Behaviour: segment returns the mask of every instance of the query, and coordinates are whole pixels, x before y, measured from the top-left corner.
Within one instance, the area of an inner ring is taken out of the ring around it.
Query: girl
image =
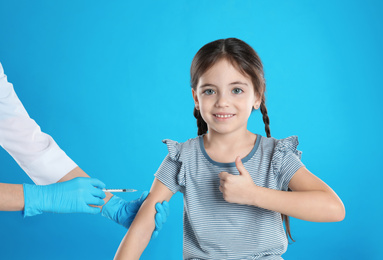
[[[279,140],[271,138],[265,99],[265,82],[262,63],[254,50],[242,40],[232,38],[215,41],[203,46],[194,57],[191,67],[191,79],[192,93],[195,104],[194,115],[197,119],[198,136],[183,143],[165,140],[169,153],[156,173],[150,194],[142,206],[131,227],[122,241],[116,255],[116,259],[139,259],[150,239],[150,235],[154,228],[155,203],[164,200],[169,200],[178,190],[184,194],[184,242],[183,255],[184,259],[280,259],[287,248],[288,240],[284,232],[282,218],[286,220],[288,216],[310,221],[325,222],[340,221],[344,219],[345,211],[343,204],[334,191],[322,181],[307,170],[300,159],[302,153],[297,150],[298,139],[294,136]],[[247,131],[247,122],[252,110],[261,109],[266,130],[267,138]],[[289,222],[285,221],[286,231],[290,235]]]

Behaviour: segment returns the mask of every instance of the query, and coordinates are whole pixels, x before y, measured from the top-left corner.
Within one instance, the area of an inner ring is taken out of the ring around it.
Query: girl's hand
[[[252,194],[257,187],[254,183],[250,175],[243,165],[241,160],[239,156],[238,156],[235,161],[238,170],[240,174],[238,175],[234,175],[224,172],[219,173],[220,183],[219,190],[223,193],[223,197],[226,201],[230,203],[234,203],[252,205]]]

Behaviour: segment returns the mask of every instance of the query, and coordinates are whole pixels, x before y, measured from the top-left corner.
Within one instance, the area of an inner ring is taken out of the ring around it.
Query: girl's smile
[[[213,114],[217,119],[218,120],[224,120],[232,118],[234,115],[235,117],[235,114],[219,113],[215,114]]]

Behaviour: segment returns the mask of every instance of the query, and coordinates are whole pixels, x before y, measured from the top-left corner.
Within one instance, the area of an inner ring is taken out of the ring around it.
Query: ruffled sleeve
[[[290,180],[298,169],[305,165],[301,162],[301,156],[302,152],[296,149],[299,143],[297,136],[291,136],[284,139],[278,140],[274,149],[274,153],[271,161],[273,172],[276,178],[277,186],[280,190],[284,190],[287,191]]]
[[[179,161],[180,156],[181,144],[175,141],[168,139],[164,139],[166,140],[161,141],[167,145],[168,152],[171,159],[175,161]]]
[[[178,191],[182,192],[185,186],[185,172],[183,169],[182,158],[181,153],[182,155],[182,144],[175,141],[168,139],[162,140],[167,146],[168,150],[168,154],[163,161],[161,165],[155,174],[155,177],[171,190],[174,194]]]

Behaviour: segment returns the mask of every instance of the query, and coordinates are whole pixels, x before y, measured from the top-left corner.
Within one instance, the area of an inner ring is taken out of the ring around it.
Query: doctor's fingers
[[[155,231],[161,230],[164,222],[162,217],[161,214],[157,213],[155,215]]]
[[[98,188],[101,189],[105,188],[106,186],[103,182],[95,178],[86,178],[89,183],[93,186]]]
[[[86,205],[83,209],[82,213],[95,214],[97,214],[101,212],[101,209],[97,207],[93,207],[88,205]]]
[[[149,192],[148,191],[144,191],[139,199],[142,204],[144,200],[145,201],[147,197],[149,194]]]
[[[105,204],[104,200],[98,197],[97,197],[90,195],[86,197],[84,201],[86,204],[91,205],[101,206]]]
[[[165,211],[167,217],[168,215],[169,217],[170,211],[170,209],[168,201],[166,201],[166,200],[162,202],[162,205]]]
[[[93,187],[90,187],[88,191],[90,195],[103,199],[107,196],[106,195],[104,191],[101,190],[103,189],[98,188],[91,186]]]
[[[154,230],[152,234],[151,239],[153,239],[157,237],[159,232],[156,230]]]
[[[76,207],[70,212],[75,213],[80,213],[97,214],[101,212],[101,208],[95,206],[102,206],[104,203],[104,201],[99,198],[94,197],[90,195],[89,196],[88,198],[78,202]]]
[[[92,187],[93,189],[95,187],[101,189],[105,188],[106,185],[98,179],[86,177],[77,177],[70,180],[66,182],[72,184],[76,187],[80,188],[87,189]]]
[[[161,203],[157,202],[159,203],[156,203],[155,208],[157,212],[156,217],[156,221],[161,222],[161,224],[165,222],[166,222],[167,218],[167,214],[166,211]],[[158,220],[157,218],[158,216]],[[156,224],[157,226],[157,223]]]

